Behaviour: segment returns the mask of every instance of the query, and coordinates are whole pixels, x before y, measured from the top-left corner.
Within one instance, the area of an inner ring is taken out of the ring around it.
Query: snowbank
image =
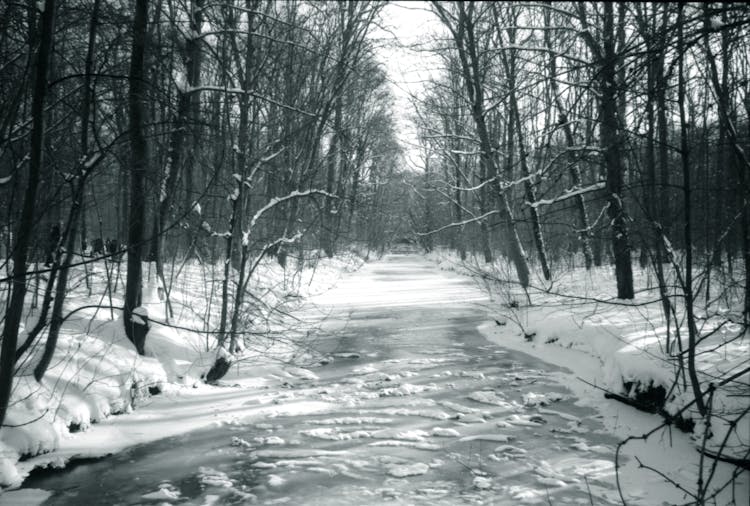
[[[682,328],[683,343],[677,343],[671,328],[671,354],[666,352],[667,330],[656,290],[643,289],[632,302],[612,299],[611,294],[616,293],[614,276],[611,267],[569,270],[554,280],[550,290],[530,290],[532,306],[527,304],[525,294],[511,285],[488,282],[486,276],[512,280],[512,269],[500,262],[490,265],[470,260],[463,262],[454,254],[440,251],[428,255],[441,269],[475,277],[489,293],[491,301],[490,311],[494,320],[481,325],[479,329],[487,339],[504,347],[523,352],[566,369],[559,374],[583,404],[598,409],[609,431],[625,439],[634,435],[638,436],[662,423],[661,417],[643,413],[617,402],[603,399],[603,391],[609,391],[634,400],[663,395],[662,411],[673,415],[678,413],[697,424],[692,436],[682,436],[665,428],[646,441],[629,442],[624,459],[630,458],[629,466],[635,468],[634,455],[659,469],[667,469],[676,482],[685,483],[685,476],[696,477],[699,455],[696,448],[704,444],[701,417],[691,403],[693,397],[689,381],[678,375],[675,357],[680,345],[687,350],[687,330]],[[750,341],[747,334],[738,336],[740,326],[713,318],[702,321],[701,334],[710,336],[698,345],[696,360],[701,387],[705,391],[710,383],[748,367],[750,353]],[[718,449],[726,442],[722,453],[747,459],[750,416],[739,417],[747,407],[747,385],[750,381],[748,372],[715,391],[713,401],[712,436],[705,441],[707,449]],[[636,288],[648,287],[647,272],[635,270]],[[631,469],[628,474],[636,487],[639,481],[632,476],[644,476],[644,471]],[[547,288],[541,280],[535,280],[536,286]]]
[[[212,279],[217,279],[222,266],[205,266],[192,263],[184,266],[170,288],[170,298],[174,315],[168,320],[165,303],[160,297],[165,289],[145,264],[143,305],[151,326],[146,343],[146,356],[139,356],[125,334],[119,313],[93,307],[79,310],[64,323],[50,368],[40,384],[34,380],[33,369],[42,351],[39,345],[19,363],[10,406],[4,426],[0,431],[0,487],[18,487],[33,468],[39,466],[62,466],[71,458],[103,455],[149,439],[138,435],[143,428],[120,432],[111,424],[92,435],[87,433],[88,443],[76,443],[92,425],[107,420],[113,415],[129,413],[148,404],[174,411],[181,403],[189,407],[184,413],[184,423],[172,423],[146,431],[154,439],[207,425],[216,419],[211,416],[198,416],[197,411],[205,408],[205,402],[220,391],[204,385],[198,381],[214,360],[213,334],[193,332],[184,329],[212,330],[218,310],[216,301],[211,302]],[[264,260],[251,279],[252,290],[264,303],[263,327],[258,332],[273,332],[273,326],[282,324],[273,317],[273,309],[284,302],[286,307],[299,307],[306,298],[330,289],[344,273],[358,269],[364,263],[357,255],[347,254],[334,258],[311,262],[298,271],[282,268],[272,259]],[[100,262],[89,268],[89,280],[94,296],[89,296],[83,281],[84,271],[74,271],[71,285],[76,287],[66,301],[68,311],[84,306],[101,304],[107,278],[116,276],[113,265]],[[289,357],[297,352],[292,341],[279,344],[259,342],[256,350],[245,350],[245,361],[275,352]],[[301,368],[291,368],[287,373],[278,363],[273,371],[303,380],[308,379]],[[122,294],[112,293],[113,306],[122,305]],[[31,314],[24,330],[34,327]],[[253,380],[244,380],[245,386],[254,386]],[[24,342],[26,335],[23,331],[18,342]],[[299,409],[318,409],[314,406],[306,406]],[[156,393],[165,394],[157,398],[150,397]],[[119,292],[124,291],[124,283],[120,283]],[[38,340],[44,342],[44,333]]]

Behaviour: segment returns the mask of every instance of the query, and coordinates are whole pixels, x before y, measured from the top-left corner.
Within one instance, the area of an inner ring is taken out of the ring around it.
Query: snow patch
[[[148,501],[164,501],[168,502],[179,501],[181,497],[181,494],[179,490],[173,490],[166,486],[162,487],[157,491],[141,495],[141,498]]]
[[[482,490],[486,490],[492,488],[492,481],[490,478],[478,476],[473,479],[473,486],[478,489]]]
[[[417,429],[413,430],[403,430],[395,428],[388,429],[384,429],[373,432],[371,437],[378,439],[393,439],[405,441],[424,441],[429,434],[422,430]]]
[[[451,428],[434,427],[431,432],[433,436],[444,437],[460,437],[460,433],[456,430]]]
[[[277,436],[270,436],[266,437],[257,437],[253,439],[260,444],[269,445],[283,445],[286,443],[285,440]]]
[[[200,482],[204,485],[221,488],[231,488],[234,484],[227,474],[209,467],[200,467],[198,477]]]
[[[468,398],[477,402],[498,406],[503,408],[507,410],[511,410],[515,409],[515,406],[502,398],[494,392],[490,391],[476,391],[478,392],[473,392],[468,395]]]
[[[459,441],[463,442],[479,440],[487,441],[500,442],[508,442],[516,438],[512,436],[500,434],[479,434],[477,435],[469,436],[461,438]]]
[[[523,395],[523,399],[524,405],[528,407],[545,406],[551,404],[549,403],[560,401],[565,397],[562,394],[551,392],[544,394],[540,394],[532,392],[529,392]]]
[[[268,475],[268,484],[270,487],[277,488],[282,486],[287,482],[281,476],[273,474]]]
[[[423,463],[412,463],[414,464],[401,465],[397,465],[393,466],[388,470],[388,474],[393,477],[402,478],[412,476],[423,475],[427,473],[430,469],[428,465]]]

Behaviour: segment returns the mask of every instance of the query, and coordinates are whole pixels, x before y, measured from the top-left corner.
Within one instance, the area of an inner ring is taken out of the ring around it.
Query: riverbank
[[[675,364],[665,357],[664,345],[667,326],[662,322],[660,301],[652,292],[643,289],[633,301],[614,300],[608,295],[614,292],[614,279],[610,268],[572,269],[558,276],[549,290],[530,289],[530,306],[520,288],[496,284],[490,280],[508,276],[509,269],[501,264],[487,265],[470,259],[464,263],[453,253],[439,252],[427,256],[440,267],[475,279],[492,300],[488,308],[493,318],[478,328],[489,341],[504,347],[522,352],[568,370],[559,374],[560,380],[574,392],[580,405],[597,409],[607,431],[624,441],[619,462],[623,490],[649,486],[671,491],[670,500],[678,503],[691,500],[688,491],[696,493],[699,479],[711,481],[708,497],[720,489],[717,504],[742,504],[750,494],[750,472],[700,455],[700,448],[723,452],[727,456],[747,459],[750,417],[741,415],[748,406],[746,397],[737,396],[734,382],[717,390],[713,396],[715,415],[711,437],[704,440],[704,426],[691,401],[689,388],[674,388]],[[732,325],[702,343],[697,354],[700,374],[706,389],[711,380],[746,367],[750,346],[747,336],[730,341],[724,338]],[[635,404],[652,399],[654,391],[662,395],[659,406],[647,406],[668,415],[679,414],[695,424],[691,433],[681,431],[658,414],[650,414],[604,396],[607,391]],[[645,272],[636,272],[636,285],[646,286]],[[738,389],[749,380],[749,373],[738,379]],[[713,323],[706,321],[702,330],[709,332]],[[735,426],[729,422],[739,418]],[[537,287],[545,284],[535,280]]]
[[[86,306],[65,322],[50,370],[39,384],[32,377],[33,356],[21,364],[5,426],[0,432],[0,486],[11,489],[20,486],[30,471],[38,467],[64,467],[71,459],[90,458],[111,454],[133,445],[197,429],[215,422],[217,413],[241,412],[231,388],[207,385],[200,378],[216,359],[209,317],[218,311],[213,295],[218,284],[219,267],[188,263],[169,292],[174,314],[168,320],[165,305],[155,282],[147,283],[143,301],[151,321],[145,356],[139,356],[125,336],[118,312],[96,307],[104,302],[89,296],[82,277],[87,274],[94,293],[107,293],[103,285],[116,276],[115,265],[102,263],[87,273],[75,273],[79,283],[66,302],[69,311]],[[293,360],[305,362],[305,348],[298,346],[316,320],[325,316],[308,307],[309,321],[291,322],[276,310],[300,310],[308,299],[329,289],[346,273],[357,270],[364,263],[356,254],[345,254],[335,258],[309,262],[299,270],[283,269],[271,259],[262,263],[251,280],[254,296],[261,302],[259,324],[250,327],[254,338],[244,340],[244,351],[223,384],[262,387],[264,376],[304,376],[304,370],[287,364]],[[256,373],[242,380],[236,379],[242,368],[252,363]],[[123,287],[122,282],[111,298],[113,307],[120,305]],[[26,328],[33,326],[33,313],[27,322]],[[199,333],[188,329],[204,329]]]

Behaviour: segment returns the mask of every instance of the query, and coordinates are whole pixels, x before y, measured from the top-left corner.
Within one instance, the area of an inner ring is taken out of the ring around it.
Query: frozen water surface
[[[325,335],[314,344],[330,361],[303,371],[303,381],[268,388],[264,403],[280,399],[320,403],[328,408],[302,414],[280,410],[274,416],[254,417],[139,446],[102,460],[75,463],[63,472],[36,472],[24,485],[52,493],[45,504],[337,504],[510,504],[589,503],[589,493],[595,504],[618,504],[613,461],[616,439],[603,433],[600,421],[591,410],[576,406],[570,392],[556,380],[555,368],[523,354],[488,343],[475,328],[488,318],[480,303],[485,297],[465,278],[439,271],[420,257],[395,255],[367,266],[316,302],[334,307],[333,318],[325,324]]]

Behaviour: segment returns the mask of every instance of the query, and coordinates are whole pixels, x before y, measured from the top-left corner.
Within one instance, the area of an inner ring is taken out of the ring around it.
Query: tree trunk
[[[328,156],[326,178],[326,190],[328,194],[325,199],[322,223],[322,247],[327,257],[332,258],[334,254],[335,231],[335,226],[336,216],[334,215],[333,196],[337,173],[341,171],[341,152],[340,145],[341,141],[342,113],[342,98],[338,95],[334,111],[334,124],[331,142],[328,152]]]
[[[72,190],[72,201],[67,223],[67,229],[63,235],[64,246],[64,255],[61,262],[60,256],[63,252],[57,251],[54,265],[59,265],[59,276],[56,287],[50,327],[42,356],[34,370],[34,376],[37,381],[41,381],[49,366],[53,357],[63,320],[62,312],[67,292],[67,283],[70,266],[74,257],[76,239],[78,233],[77,229],[79,225],[85,229],[84,197],[87,178],[93,168],[84,166],[88,159],[88,127],[90,110],[93,100],[93,94],[91,90],[91,71],[93,64],[100,0],[94,0],[93,11],[89,27],[89,36],[86,63],[86,73],[84,89],[84,97],[82,105],[82,128],[80,141],[81,159],[81,165],[76,169],[77,173]],[[82,240],[85,246],[85,230],[81,230]]]
[[[203,56],[201,47],[204,42],[202,38],[196,37],[201,31],[203,23],[203,13],[205,0],[192,0],[190,7],[190,31],[191,35],[186,42],[187,69],[187,83],[191,89],[186,117],[187,123],[186,129],[189,134],[190,142],[186,149],[185,162],[182,167],[185,177],[185,211],[192,210],[195,199],[195,194],[193,189],[194,181],[194,168],[195,154],[200,143],[200,135],[201,131],[200,122],[200,106],[201,92],[194,89],[201,85],[202,60]],[[188,234],[194,235],[195,231],[187,230]]]
[[[431,181],[432,177],[430,160],[431,156],[430,150],[427,150],[425,156],[425,163],[423,185],[424,196],[423,205],[423,217],[424,229],[427,234],[422,237],[423,246],[428,253],[432,251],[434,247],[433,235],[428,232],[434,229],[432,204],[431,193]]]
[[[66,238],[65,251],[62,261],[59,259],[61,252],[57,253],[55,264],[60,265],[51,318],[50,325],[44,350],[41,358],[34,370],[34,376],[37,381],[41,381],[52,360],[63,321],[62,312],[67,290],[67,283],[70,265],[73,259],[75,250],[75,244],[81,209],[81,196],[85,187],[85,176],[80,174],[73,193],[73,199],[68,219],[68,230],[62,235]]]
[[[528,165],[528,155],[524,141],[524,137],[516,92],[516,57],[515,50],[501,52],[503,65],[508,83],[508,95],[509,115],[507,123],[510,150],[508,167],[509,177],[512,170],[512,150],[514,129],[516,134],[519,151],[519,160],[524,181],[523,185],[526,202],[530,204],[529,211],[531,219],[534,242],[540,262],[544,279],[549,281],[551,276],[538,209],[534,204],[536,203],[536,191],[533,178]],[[516,32],[513,27],[507,28],[509,46],[516,46]],[[515,24],[518,19],[511,13],[511,24]]]
[[[696,369],[696,348],[698,331],[694,314],[694,309],[692,244],[691,198],[691,180],[689,156],[688,129],[684,100],[679,100],[681,154],[683,179],[684,202],[683,206],[685,223],[684,233],[685,265],[684,291],[688,330],[688,371],[697,408],[701,416],[705,416],[706,410]],[[678,96],[685,97],[684,53],[684,29],[682,24],[683,14],[683,4],[678,5],[678,40],[677,44],[678,64]]]
[[[569,119],[561,98],[557,81],[557,59],[552,47],[550,27],[550,14],[549,9],[545,9],[544,16],[546,29],[544,33],[546,47],[549,51],[550,56],[549,67],[549,75],[551,91],[559,116],[559,122],[562,126],[566,141],[566,145],[570,149],[575,146],[575,140]],[[579,238],[583,251],[586,270],[590,270],[594,262],[593,254],[591,246],[591,231],[584,196],[580,193],[574,199],[578,215],[579,227]],[[571,151],[568,155],[569,173],[573,189],[581,186],[581,171],[575,154]]]
[[[39,48],[37,53],[32,104],[32,128],[30,140],[28,180],[25,192],[22,212],[17,231],[17,238],[13,253],[13,262],[12,293],[6,311],[0,351],[0,427],[5,419],[10,399],[15,368],[15,356],[19,327],[23,312],[26,289],[26,273],[28,249],[33,235],[35,218],[34,214],[40,173],[43,164],[44,128],[44,108],[47,89],[47,74],[51,53],[55,14],[55,0],[45,0],[41,27]]]
[[[133,310],[140,305],[142,288],[142,267],[141,262],[145,248],[144,241],[145,211],[145,182],[147,171],[147,146],[144,129],[145,76],[144,67],[144,60],[146,48],[147,28],[148,0],[136,0],[133,27],[133,38],[129,77],[129,92],[128,96],[129,112],[129,138],[131,150],[130,195],[128,229],[128,248],[126,285],[123,320],[127,337],[136,344],[132,320]],[[143,346],[136,346],[139,354],[144,354]]]
[[[457,223],[461,223],[463,220],[462,202],[460,186],[462,181],[460,167],[460,155],[455,154],[453,158],[455,166],[454,169],[454,184],[456,188],[454,192],[454,209],[455,219]],[[464,233],[464,226],[460,225],[456,234],[456,246],[462,261],[466,260],[466,241]]]
[[[237,187],[231,198],[232,204],[227,240],[222,288],[222,302],[218,345],[219,354],[212,370],[214,379],[220,379],[228,369],[220,368],[220,361],[226,360],[223,349],[227,339],[227,320],[229,304],[229,280],[234,247],[237,240],[234,234],[243,233],[239,249],[240,256],[238,264],[239,278],[237,282],[229,325],[229,351],[231,355],[237,351],[237,329],[244,298],[246,266],[249,247],[249,238],[242,230],[242,220],[245,203],[245,186],[252,174],[247,175],[250,113],[251,103],[249,94],[245,93],[239,96],[239,122],[235,158],[235,176]],[[245,53],[242,86],[244,90],[250,91],[253,77],[254,46],[253,42],[254,16],[252,12],[252,3],[248,0],[245,6],[250,13],[247,23],[247,44]],[[250,231],[245,232],[249,235]]]
[[[626,216],[623,203],[623,175],[624,169],[619,148],[620,141],[618,111],[618,96],[616,68],[617,56],[615,51],[613,3],[604,3],[603,50],[599,83],[600,91],[600,145],[603,153],[606,170],[606,185],[608,209],[612,232],[612,241],[617,287],[617,297],[621,299],[634,299],[633,279],[631,261],[631,249],[628,234]]]
[[[469,3],[469,12],[463,4],[458,4],[459,14],[457,26],[452,28],[450,18],[439,4],[434,5],[442,15],[444,21],[452,31],[461,62],[462,69],[471,107],[472,114],[480,142],[480,163],[497,199],[498,213],[503,223],[507,250],[511,261],[515,266],[519,283],[525,289],[529,284],[529,270],[524,250],[519,237],[507,195],[500,185],[495,158],[486,122],[484,107],[484,92],[475,36],[473,13],[474,5]]]
[[[177,84],[177,110],[170,134],[166,163],[159,190],[159,203],[154,218],[151,258],[156,262],[156,274],[164,289],[167,317],[173,316],[164,273],[163,247],[168,216],[173,203],[177,185],[177,179],[181,169],[185,175],[185,180],[192,186],[192,171],[193,153],[198,140],[194,133],[190,142],[185,142],[189,129],[195,129],[199,114],[199,106],[200,92],[193,90],[200,84],[201,60],[200,41],[196,39],[202,24],[202,0],[195,0],[191,6],[190,19],[190,30],[186,39],[186,82]],[[186,192],[185,212],[190,213],[193,207],[192,192],[190,187]]]
[[[531,205],[529,210],[531,217],[534,240],[541,266],[544,279],[548,281],[552,278],[546,252],[542,230],[539,215],[538,208],[533,205],[536,201],[536,193],[527,161],[528,154],[524,143],[520,118],[514,89],[511,85],[510,94],[510,109],[511,118],[508,126],[509,130],[513,128],[512,122],[514,121],[517,133],[519,152],[519,156],[524,182],[525,195],[527,202]]]
[[[230,199],[231,205],[231,210],[226,241],[222,285],[222,300],[220,313],[219,336],[219,347],[223,347],[226,337],[226,328],[229,303],[229,286],[231,270],[231,260],[233,255],[235,226],[240,210],[240,200],[242,189],[242,182],[240,179],[237,183],[237,189]]]
[[[487,218],[486,218],[479,221],[480,233],[480,238],[481,246],[485,263],[490,264],[494,261],[493,254],[490,243],[490,235]],[[479,191],[479,209],[481,214],[483,215],[487,213],[489,207],[487,202],[490,197],[490,193],[486,184]],[[486,167],[482,164],[480,164],[480,172],[479,177],[480,183],[486,181]]]

